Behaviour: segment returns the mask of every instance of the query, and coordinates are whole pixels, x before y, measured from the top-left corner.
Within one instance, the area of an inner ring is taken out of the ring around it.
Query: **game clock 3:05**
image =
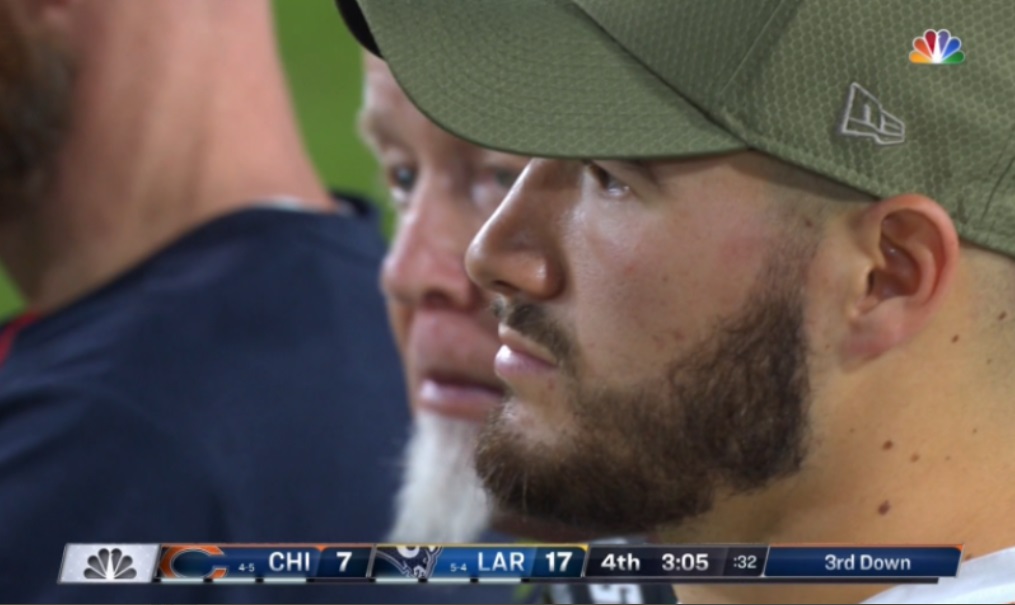
[[[667,572],[706,572],[709,568],[709,557],[708,553],[683,553],[679,554],[669,553],[664,553],[661,558],[662,569]]]

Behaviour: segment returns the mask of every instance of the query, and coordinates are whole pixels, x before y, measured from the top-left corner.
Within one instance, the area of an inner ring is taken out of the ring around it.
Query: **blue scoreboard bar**
[[[620,582],[807,582],[932,583],[943,577],[956,577],[962,556],[961,545],[901,546],[873,545],[716,545],[518,544],[428,545],[378,544],[68,544],[59,576],[60,583],[135,582],[191,583],[355,582],[400,583],[573,582],[615,583]]]

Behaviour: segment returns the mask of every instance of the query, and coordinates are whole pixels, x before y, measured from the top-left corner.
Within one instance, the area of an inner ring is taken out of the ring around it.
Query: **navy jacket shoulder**
[[[21,331],[0,373],[0,533],[0,592],[5,600],[229,600],[230,588],[198,587],[201,597],[157,586],[140,590],[58,587],[55,583],[65,542],[343,542],[380,540],[387,529],[408,414],[398,361],[388,329],[376,280],[384,245],[373,220],[263,208],[228,215],[200,227],[93,294]],[[302,600],[375,600],[379,595],[367,588],[350,593],[289,595]],[[273,592],[242,593],[241,600],[261,599]]]

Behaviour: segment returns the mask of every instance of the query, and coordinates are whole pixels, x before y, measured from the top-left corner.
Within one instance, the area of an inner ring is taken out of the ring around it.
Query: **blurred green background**
[[[377,199],[382,193],[372,157],[356,136],[355,119],[361,96],[361,77],[360,50],[354,39],[346,32],[332,0],[274,0],[282,56],[285,64],[306,144],[325,182],[335,188],[367,194]],[[8,283],[0,273],[0,318],[17,312],[21,304]]]

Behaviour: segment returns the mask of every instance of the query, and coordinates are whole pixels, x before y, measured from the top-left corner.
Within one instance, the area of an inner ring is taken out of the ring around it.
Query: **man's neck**
[[[975,389],[972,369],[953,359],[952,368],[939,370],[940,380],[925,375],[913,380],[926,382],[926,389],[893,392],[871,388],[855,391],[868,395],[867,401],[836,401],[836,409],[856,410],[852,419],[836,418],[837,426],[814,426],[813,451],[800,473],[759,494],[727,498],[693,527],[661,534],[659,541],[715,543],[964,544],[966,556],[980,556],[1015,546],[1015,523],[1010,514],[1010,503],[1015,500],[1015,489],[997,477],[998,470],[1015,463],[1010,436],[1010,402],[993,390]],[[816,586],[812,585],[690,585],[677,587],[681,602],[753,603],[758,602],[860,602],[886,589],[881,585]]]
[[[73,129],[61,153],[54,190],[29,214],[0,223],[0,257],[31,308],[43,312],[59,308],[121,274],[187,232],[206,221],[280,195],[299,200],[309,210],[331,211],[334,207],[317,178],[301,144],[274,45],[268,12],[250,16],[226,29],[166,26],[167,32],[151,45],[155,50],[137,50],[136,40],[109,41],[87,58],[75,88]],[[150,53],[141,59],[131,54]]]

